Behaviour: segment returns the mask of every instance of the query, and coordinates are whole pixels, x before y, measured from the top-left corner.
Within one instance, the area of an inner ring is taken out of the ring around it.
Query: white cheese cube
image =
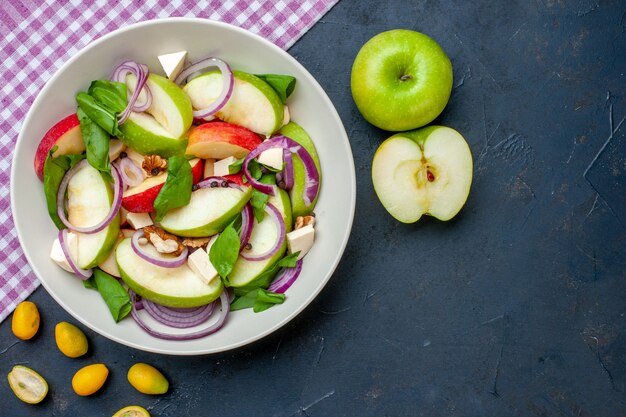
[[[207,285],[219,275],[210,261],[208,254],[210,250],[210,248],[217,238],[217,236],[214,236],[209,243],[206,251],[200,247],[190,255],[189,254],[187,263],[188,267]]]
[[[157,56],[166,75],[170,80],[174,80],[180,73],[184,67],[187,55],[187,51],[179,51],[181,52],[176,52]]]
[[[149,214],[150,213],[138,213],[128,212],[126,216],[127,222],[135,229],[139,229],[148,226],[153,225],[153,222]]]
[[[203,178],[207,178],[213,176],[214,176],[214,169],[215,159],[205,159],[204,165],[204,169]]]
[[[300,251],[298,259],[302,259],[306,255],[313,245],[314,241],[314,229],[312,225],[308,225],[301,228],[288,233],[286,234],[287,241],[288,253],[291,254]]]
[[[50,254],[50,258],[58,265],[65,270],[69,272],[74,272],[70,266],[66,258],[61,246],[59,239],[55,239],[52,246]],[[71,255],[74,261],[78,258],[78,242],[77,235],[71,232],[68,232],[67,237],[67,244]]]
[[[229,166],[237,161],[236,157],[230,156],[230,157],[214,162],[213,169],[213,176],[225,176],[230,174],[229,170]]]
[[[257,159],[259,163],[274,169],[279,170],[283,170],[283,148],[272,148],[262,152]]]

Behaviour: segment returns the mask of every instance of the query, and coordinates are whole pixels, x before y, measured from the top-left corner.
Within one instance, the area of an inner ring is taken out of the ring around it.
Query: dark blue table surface
[[[354,227],[344,258],[323,293],[301,314],[282,329],[249,347],[211,356],[183,357],[160,356],[127,348],[86,330],[92,348],[88,356],[75,361],[61,356],[54,343],[54,324],[72,319],[41,287],[31,298],[42,311],[42,328],[35,341],[15,343],[8,319],[0,325],[0,416],[109,416],[124,405],[143,404],[156,416],[626,416],[626,335],[625,328],[626,270],[626,124],[626,5],[622,0],[406,1],[342,0],[289,51],[320,81],[340,113],[354,152],[358,190]],[[354,107],[349,86],[351,64],[360,46],[376,33],[394,28],[409,28],[429,34],[448,52],[455,70],[454,89],[448,106],[436,122],[459,129],[471,145],[475,166],[473,187],[465,208],[454,220],[445,223],[427,218],[411,226],[398,223],[387,214],[375,196],[370,177],[371,162],[376,146],[390,134],[368,125]],[[49,397],[40,406],[27,406],[12,396],[4,375],[17,363],[28,364],[46,376],[51,386]],[[168,395],[155,397],[139,394],[126,383],[126,369],[139,360],[160,367],[172,383]],[[103,390],[90,398],[79,398],[69,384],[76,367],[103,361],[112,372]]]

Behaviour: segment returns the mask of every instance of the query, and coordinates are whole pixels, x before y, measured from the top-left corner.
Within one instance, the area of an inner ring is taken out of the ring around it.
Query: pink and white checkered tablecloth
[[[189,0],[131,0],[86,2],[79,0],[55,0],[35,1],[1,0],[0,5],[0,84],[2,105],[0,109],[0,322],[12,312],[16,305],[30,295],[39,284],[21,249],[14,226],[10,210],[9,192],[10,170],[14,147],[25,115],[40,89],[64,62],[95,39],[120,27],[141,21],[176,16],[205,18],[230,23],[257,33],[287,50],[339,0],[231,0],[223,1]]]

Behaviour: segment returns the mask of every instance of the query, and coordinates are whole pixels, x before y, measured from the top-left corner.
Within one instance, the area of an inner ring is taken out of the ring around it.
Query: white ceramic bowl
[[[215,353],[245,345],[273,332],[293,318],[309,304],[329,280],[341,257],[349,237],[353,219],[356,193],[354,165],[348,138],[335,108],[316,80],[291,56],[273,44],[242,29],[222,23],[199,19],[173,18],[136,24],[116,31],[97,40],[69,60],[44,87],[30,109],[18,139],[13,162],[11,184],[11,206],[20,241],[30,264],[46,289],[59,304],[78,320],[95,331],[117,342],[143,350],[160,353],[182,355]],[[317,216],[316,243],[305,259],[303,273],[287,293],[286,302],[256,315],[251,309],[233,312],[224,327],[214,335],[193,341],[165,341],[150,336],[141,330],[129,316],[120,323],[115,324],[104,302],[96,291],[86,290],[77,278],[56,266],[49,258],[50,248],[57,232],[47,213],[42,184],[33,171],[33,158],[40,139],[51,126],[65,116],[75,111],[75,93],[87,88],[91,80],[108,77],[115,66],[126,58],[147,64],[153,71],[160,72],[157,55],[187,49],[191,61],[207,55],[220,56],[234,68],[253,73],[278,73],[291,74],[297,78],[297,88],[288,101],[293,119],[307,130],[315,142],[321,162],[323,180],[320,197],[315,211]]]

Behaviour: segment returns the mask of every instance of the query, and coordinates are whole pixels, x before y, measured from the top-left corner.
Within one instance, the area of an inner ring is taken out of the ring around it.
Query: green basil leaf
[[[118,127],[117,119],[117,115],[112,111],[97,101],[95,98],[88,94],[80,91],[76,96],[76,100],[80,108],[82,109],[86,116],[110,135],[115,136],[121,136],[121,133]]]
[[[248,308],[252,308],[255,313],[263,311],[277,304],[282,304],[285,299],[285,295],[271,292],[261,288],[257,288],[248,292],[234,300],[231,306],[231,311],[234,311]]]
[[[240,172],[242,168],[243,162],[245,158],[246,157],[244,157],[229,165],[228,170],[229,168],[229,174],[236,174]]]
[[[265,208],[267,203],[269,199],[269,195],[263,193],[253,188],[253,190],[250,201],[253,211],[255,218],[259,223],[264,219],[265,215]],[[266,184],[275,185],[275,175],[267,174],[262,176],[259,180],[261,183]]]
[[[292,268],[296,266],[298,255],[299,257],[300,251],[298,251],[294,253],[286,256],[279,260],[277,263],[278,266],[286,268]]]
[[[210,249],[209,256],[211,262],[221,277],[226,278],[232,271],[233,267],[239,256],[240,242],[239,235],[235,229],[233,223],[231,223],[222,231]]]
[[[173,156],[168,159],[168,172],[165,183],[158,195],[154,203],[154,207],[156,212],[156,221],[160,221],[169,210],[187,205],[190,201],[193,184],[192,170],[190,165],[184,156]]]
[[[60,184],[66,172],[86,156],[82,155],[62,155],[53,158],[52,156],[58,147],[54,146],[49,152],[44,163],[44,191],[48,210],[50,217],[59,230],[64,229],[65,225],[61,221],[57,213],[57,196]]]
[[[255,159],[253,159],[249,162],[248,166],[248,170],[250,174],[254,179],[259,180],[263,175],[260,165]]]
[[[234,292],[236,296],[242,296],[255,289],[260,288],[267,289],[281,268],[290,268],[295,267],[298,256],[300,252],[299,251],[293,254],[288,255],[279,260],[264,272],[258,276],[244,287],[233,288]]]
[[[93,283],[101,295],[108,307],[115,321],[118,322],[131,312],[132,302],[128,293],[118,280],[100,269],[96,268],[93,275]]]
[[[86,280],[84,280],[82,281],[84,288],[89,289],[93,289],[97,290],[97,285],[96,285],[94,276],[92,275],[91,277]]]
[[[107,80],[96,80],[91,83],[87,93],[94,98],[107,109],[115,113],[122,113],[128,104],[126,84]]]
[[[79,105],[77,110],[77,114],[80,124],[81,134],[85,143],[87,159],[91,166],[103,173],[112,181],[111,170],[109,158],[109,152],[110,136],[105,130],[91,120]]]
[[[257,74],[256,76],[260,78],[269,84],[276,92],[280,98],[284,105],[287,99],[295,89],[296,82],[296,78],[292,76],[287,75],[273,74]]]

